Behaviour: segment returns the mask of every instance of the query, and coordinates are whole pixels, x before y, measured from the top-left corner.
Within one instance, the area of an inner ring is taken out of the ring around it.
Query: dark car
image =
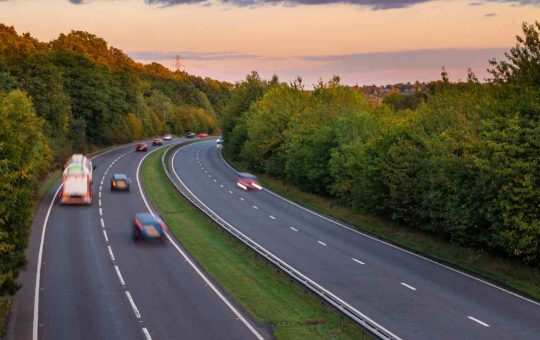
[[[134,239],[143,241],[148,240],[157,240],[166,241],[166,234],[167,228],[164,222],[159,218],[149,213],[136,213],[133,228],[133,235]]]
[[[161,139],[157,138],[153,140],[152,143],[153,146],[159,146],[163,145],[163,141]]]
[[[124,174],[117,173],[113,175],[111,179],[111,191],[118,191],[116,190],[125,191],[129,191],[130,189],[130,181],[128,177]]]
[[[236,183],[239,188],[246,190],[261,190],[262,188],[258,182],[257,177],[249,173],[243,172],[244,173],[239,173],[239,176]]]
[[[140,151],[145,152],[146,152],[148,148],[148,145],[145,143],[138,143],[137,145],[136,143],[135,151],[142,152]]]
[[[188,131],[190,132],[188,132],[184,135],[188,138],[195,138],[196,136],[194,132]]]

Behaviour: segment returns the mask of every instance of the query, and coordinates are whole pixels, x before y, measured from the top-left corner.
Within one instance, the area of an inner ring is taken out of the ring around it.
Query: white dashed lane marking
[[[221,185],[219,186],[223,188],[224,186],[225,185]]]
[[[125,286],[125,282],[119,269],[117,265],[114,266],[114,267],[120,282],[122,286]]]
[[[317,241],[318,243],[324,246],[327,246],[327,244],[321,241]]]
[[[109,242],[108,236],[106,230],[102,230],[104,237],[106,242]]]
[[[258,207],[253,205],[252,207],[257,210],[258,208]]]
[[[290,229],[294,231],[298,231],[299,230],[294,227],[290,227]]]
[[[403,282],[401,282],[401,286],[402,285],[414,291],[416,291],[416,288]]]
[[[244,201],[244,198],[240,197],[240,200],[243,201]]]
[[[270,218],[275,220],[277,218],[271,215],[269,215],[269,219]]]
[[[353,258],[352,259],[352,260],[360,264],[365,265],[365,263],[357,259]]]
[[[485,327],[490,327],[490,325],[482,321],[471,316],[468,316],[468,320],[469,319]]]
[[[125,292],[128,299],[135,314],[136,318],[138,318],[138,320],[141,316],[138,309],[135,304],[133,299],[129,291],[127,291]]]
[[[233,192],[229,190],[229,193],[232,194],[233,194]]]
[[[115,259],[111,246],[110,245],[106,247],[108,247],[109,254],[111,258],[111,259],[114,263]]]

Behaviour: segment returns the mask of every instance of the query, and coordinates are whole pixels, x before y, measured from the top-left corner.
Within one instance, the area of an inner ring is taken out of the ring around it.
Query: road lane
[[[540,332],[540,307],[536,304],[519,298],[479,281],[401,250],[337,225],[297,207],[267,192],[244,192],[235,186],[236,174],[224,164],[213,142],[202,142],[185,147],[179,151],[174,159],[174,166],[183,182],[207,205],[221,217],[257,242],[379,323],[405,338],[514,338],[535,339]],[[488,324],[489,328],[474,321],[469,316]],[[402,282],[417,290],[407,288]],[[274,216],[275,220],[267,217]]]
[[[151,244],[134,242],[131,236],[134,213],[147,211],[136,182],[136,170],[145,153],[135,153],[131,144],[106,153],[93,160],[96,167],[93,186],[94,198],[92,206],[62,206],[55,202],[52,206],[44,237],[39,294],[39,315],[38,339],[168,339],[179,338],[202,339],[214,338],[229,339],[252,339],[257,337],[238,318],[223,301],[179,254],[171,244]],[[110,178],[114,172],[126,173],[132,180],[132,189],[130,193],[110,192]],[[15,339],[29,339],[31,334],[16,325],[23,325],[29,314],[26,305],[16,309],[21,312],[7,337]],[[21,299],[21,303],[29,304],[28,299]],[[41,233],[41,229],[34,228],[33,232]],[[45,215],[40,213],[39,218],[44,219]],[[254,327],[257,335],[260,327]]]

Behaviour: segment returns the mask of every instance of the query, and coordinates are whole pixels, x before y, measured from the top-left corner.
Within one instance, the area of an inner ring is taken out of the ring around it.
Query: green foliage
[[[383,105],[367,102],[358,91],[339,85],[339,77],[335,77],[328,83],[319,82],[312,93],[304,92],[300,79],[290,85],[269,85],[259,79],[251,84],[247,81],[235,87],[222,124],[225,135],[225,152],[234,160],[240,160],[256,171],[282,177],[304,190],[323,195],[331,195],[358,211],[378,214],[455,243],[517,259],[534,267],[540,264],[540,25],[523,25],[524,35],[501,62],[492,61],[494,80],[482,85],[470,70],[466,83],[451,83],[443,67],[442,80],[429,84],[428,94],[401,95],[396,93],[386,96]],[[252,95],[257,88],[262,90]]]
[[[194,77],[182,72],[174,73],[160,65],[143,65],[135,62],[121,51],[108,45],[106,41],[87,32],[74,31],[48,43],[41,43],[28,34],[18,35],[14,28],[0,24],[0,299],[7,294],[13,294],[17,288],[15,282],[17,271],[23,264],[36,182],[40,175],[63,162],[66,156],[74,152],[85,152],[98,146],[125,142],[167,132],[181,134],[187,129],[213,133],[217,128],[217,117],[229,95],[230,85],[213,80]]]
[[[37,117],[31,101],[27,95],[20,91],[13,91],[5,95],[0,95],[0,295],[13,294],[17,288],[15,281],[18,268],[25,263],[24,252],[27,243],[28,227],[31,216],[31,204],[36,182],[39,177],[48,167],[50,158],[50,151],[46,143],[45,137],[42,132],[43,120]]]

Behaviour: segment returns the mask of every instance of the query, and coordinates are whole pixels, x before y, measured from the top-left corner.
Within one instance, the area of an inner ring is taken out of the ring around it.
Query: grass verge
[[[334,200],[302,191],[285,181],[261,174],[256,174],[263,186],[301,205],[325,215],[344,222],[358,230],[388,241],[411,251],[481,277],[496,284],[530,297],[540,302],[540,270],[529,267],[519,262],[494,256],[485,252],[453,244],[434,236],[412,228],[408,228],[375,216],[358,214]],[[243,171],[248,169],[240,163],[226,160],[235,167]]]
[[[329,307],[323,308],[319,299],[309,293],[305,293],[303,288],[289,280],[288,276],[277,272],[273,266],[265,263],[263,259],[256,256],[237,241],[223,232],[221,228],[192,205],[177,192],[164,173],[161,164],[162,149],[149,155],[142,168],[142,175],[145,191],[152,202],[166,221],[170,230],[205,271],[252,317],[260,322],[271,326],[273,334],[278,339],[369,339],[373,337],[351,322],[345,322],[341,327],[339,314]]]

